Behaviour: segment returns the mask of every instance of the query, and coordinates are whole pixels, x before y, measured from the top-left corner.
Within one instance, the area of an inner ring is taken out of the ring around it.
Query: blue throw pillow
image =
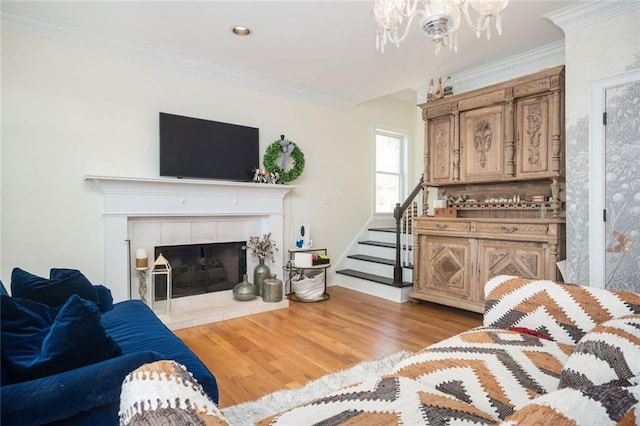
[[[42,303],[55,307],[63,305],[69,297],[75,294],[86,300],[97,303],[98,299],[94,288],[90,281],[78,270],[52,268],[50,272],[50,279],[44,278],[30,273],[19,268],[13,268],[11,280],[11,287],[13,297],[23,298]]]
[[[64,304],[71,295],[76,294],[82,298],[94,302],[96,301],[96,295],[92,284],[78,270],[62,269],[52,268],[50,274],[50,279],[44,278],[30,273],[19,268],[15,268],[12,272],[11,283],[12,295],[15,297],[24,298],[46,304],[50,306],[60,306]]]
[[[0,295],[8,295],[8,293],[2,281],[0,281]]]
[[[102,285],[95,285],[94,288],[96,292],[97,299],[97,303],[98,307],[102,313],[108,312],[113,309],[113,299],[111,291],[106,287]]]
[[[112,358],[121,354],[121,349],[111,337],[107,336],[100,322],[100,314],[96,305],[73,294],[62,307],[56,308],[24,299],[1,296],[1,344],[2,362],[7,368],[13,381],[17,382],[29,380],[56,374]]]
[[[9,365],[11,356],[21,356],[25,354],[38,353],[43,339],[54,320],[58,309],[25,299],[16,299],[6,295],[0,295],[0,336],[1,342],[0,349],[2,361],[1,366],[2,374],[0,378],[3,386],[17,382]]]

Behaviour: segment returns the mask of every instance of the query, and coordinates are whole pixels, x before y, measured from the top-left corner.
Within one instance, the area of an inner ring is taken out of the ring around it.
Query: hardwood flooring
[[[396,303],[337,286],[327,288],[331,298],[324,302],[309,303],[291,302],[288,308],[176,331],[176,335],[187,344],[216,376],[220,392],[220,408],[251,400],[281,389],[301,387],[309,381],[330,373],[350,367],[362,361],[376,359],[401,350],[414,351],[463,331],[481,324],[482,315],[428,303]]]

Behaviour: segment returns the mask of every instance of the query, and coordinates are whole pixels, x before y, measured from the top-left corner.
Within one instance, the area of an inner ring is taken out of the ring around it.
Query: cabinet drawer
[[[468,232],[470,229],[470,222],[462,222],[430,221],[421,221],[419,224],[419,229],[426,231],[436,231],[457,232]]]
[[[476,223],[476,232],[483,234],[494,234],[503,236],[514,235],[521,235],[532,236],[537,235],[543,237],[548,235],[548,224],[515,224],[485,223]]]

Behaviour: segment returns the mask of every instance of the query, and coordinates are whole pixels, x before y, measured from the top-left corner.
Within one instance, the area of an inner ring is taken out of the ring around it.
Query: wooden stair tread
[[[394,287],[407,287],[412,286],[412,283],[404,282],[400,285],[394,285],[392,278],[385,277],[377,275],[354,270],[351,269],[337,270],[336,273],[349,276],[383,284],[388,285]]]
[[[395,227],[374,227],[372,228],[368,228],[369,231],[388,232],[393,233],[395,233]]]
[[[370,240],[361,240],[363,241],[358,241],[358,244],[374,246],[394,249],[396,248],[396,244],[387,242]],[[408,250],[412,250],[412,246],[408,246],[404,245],[403,248]]]

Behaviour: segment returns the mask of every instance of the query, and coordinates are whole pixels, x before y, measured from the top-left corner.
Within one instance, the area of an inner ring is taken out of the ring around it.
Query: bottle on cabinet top
[[[443,91],[444,97],[452,96],[453,94],[453,81],[451,77],[452,76],[448,76],[445,82]]]
[[[442,99],[444,97],[444,93],[442,83],[442,78],[439,78],[438,81],[438,85],[435,93],[433,97],[434,100]]]
[[[427,91],[426,98],[426,102],[434,101],[433,100],[435,90],[434,87],[434,82],[432,77],[429,82],[429,85]]]

